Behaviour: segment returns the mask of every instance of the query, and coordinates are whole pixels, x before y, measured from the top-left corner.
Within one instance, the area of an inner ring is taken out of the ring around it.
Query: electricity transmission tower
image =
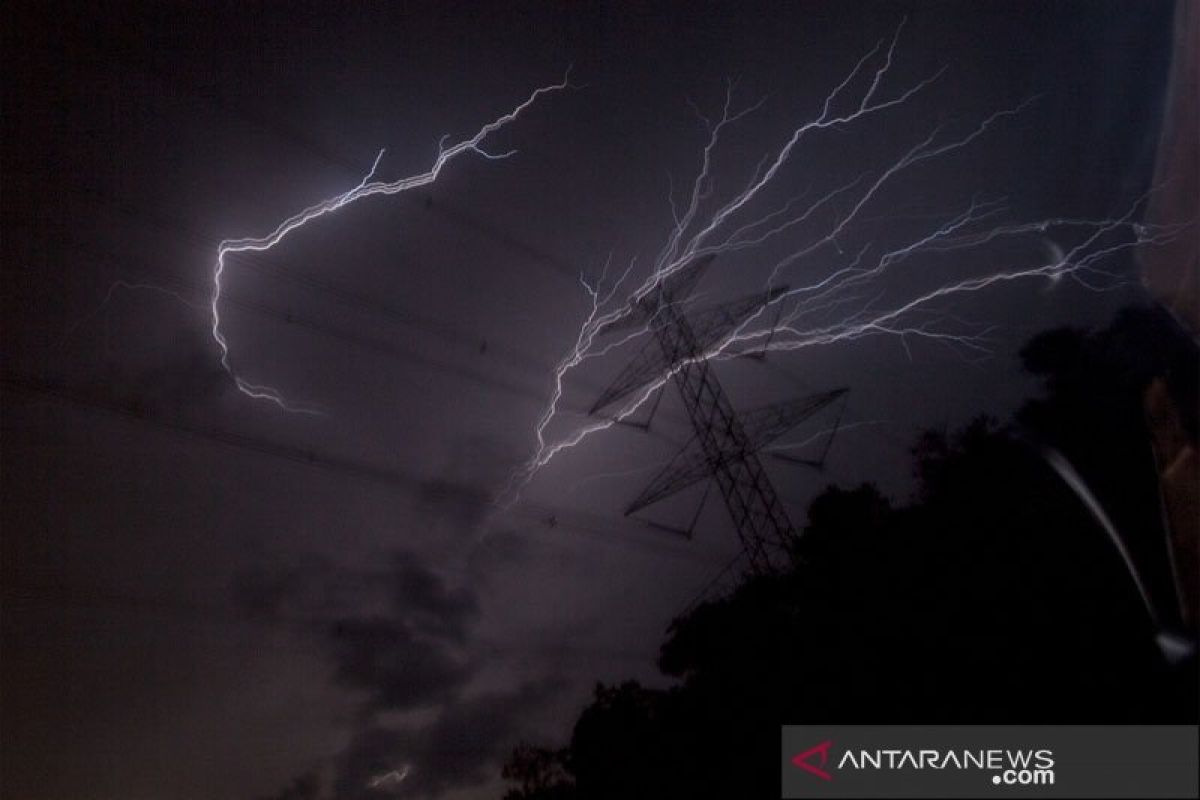
[[[627,516],[693,485],[712,478],[719,487],[752,570],[759,572],[772,572],[787,555],[797,534],[757,454],[760,449],[846,394],[845,388],[772,405],[739,415],[725,393],[709,361],[701,356],[730,332],[763,309],[787,289],[779,288],[688,315],[680,307],[711,260],[711,256],[672,276],[642,301],[620,327],[649,322],[654,335],[592,406],[591,413],[596,414],[670,370],[695,432],[692,438],[625,510]]]

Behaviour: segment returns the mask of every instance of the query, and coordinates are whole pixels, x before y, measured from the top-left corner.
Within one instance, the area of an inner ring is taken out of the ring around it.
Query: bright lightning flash
[[[759,106],[734,111],[730,86],[719,120],[704,119],[708,136],[690,192],[682,209],[670,198],[674,223],[646,278],[633,287],[634,262],[605,289],[608,268],[595,284],[582,280],[591,307],[573,342],[554,370],[549,400],[534,428],[535,447],[532,456],[511,475],[497,502],[504,508],[516,502],[523,487],[558,454],[634,413],[683,367],[698,361],[835,344],[873,336],[895,336],[908,348],[908,339],[936,341],[970,354],[987,352],[982,332],[966,333],[941,308],[948,301],[1004,283],[1040,279],[1056,282],[1066,277],[1095,292],[1119,286],[1121,278],[1102,269],[1104,260],[1140,244],[1160,244],[1180,234],[1186,225],[1148,226],[1135,221],[1145,195],[1119,217],[1097,220],[1056,218],[1024,223],[998,224],[1005,207],[998,201],[973,200],[965,209],[937,220],[899,245],[847,247],[849,237],[874,199],[918,166],[962,150],[1006,118],[1017,115],[1030,101],[984,118],[968,130],[951,136],[939,125],[883,169],[857,177],[802,205],[799,198],[773,210],[760,210],[764,192],[800,154],[801,144],[825,131],[846,129],[878,119],[935,83],[941,72],[900,90],[884,92],[903,23],[887,45],[881,39],[825,97],[818,115],[795,128],[781,147],[765,156],[742,189],[722,200],[713,196],[713,155],[727,129]],[[548,430],[564,413],[559,410],[567,376],[586,362],[653,331],[655,314],[644,307],[667,278],[705,257],[754,250],[766,243],[794,241],[802,224],[825,219],[821,233],[807,236],[772,263],[766,289],[781,285],[785,277],[791,286],[705,351],[685,361],[669,365],[607,419],[586,418],[556,423],[567,431],[553,439]],[[965,251],[1004,239],[1044,237],[1049,230],[1077,242],[1043,263],[1009,266],[987,274],[959,279],[896,299],[894,286],[886,291],[882,280],[899,265],[923,253]],[[634,331],[614,342],[601,335],[617,326]],[[816,276],[797,269],[818,270],[817,262],[829,266]]]
[[[220,308],[222,293],[222,280],[228,265],[227,256],[247,251],[260,252],[270,250],[299,228],[359,200],[376,195],[393,195],[434,183],[445,166],[455,158],[468,153],[474,153],[489,159],[502,159],[512,155],[515,151],[496,154],[488,152],[483,146],[486,139],[515,120],[544,94],[568,88],[569,75],[558,83],[536,89],[520,104],[505,114],[482,126],[474,135],[448,146],[443,138],[432,166],[425,172],[392,181],[377,180],[375,175],[384,151],[379,152],[371,169],[354,188],[312,205],[282,221],[275,229],[265,236],[223,240],[219,245],[212,281],[213,287],[210,304],[211,334],[219,349],[221,365],[234,381],[239,391],[252,398],[268,401],[287,411],[302,413],[319,413],[317,409],[289,402],[277,388],[249,381],[236,371],[231,364],[230,346],[222,327]]]

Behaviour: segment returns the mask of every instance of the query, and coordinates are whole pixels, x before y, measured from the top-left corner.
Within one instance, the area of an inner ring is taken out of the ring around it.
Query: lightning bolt
[[[1166,243],[1194,223],[1151,226],[1137,223],[1139,212],[1152,190],[1111,219],[1052,218],[1031,222],[1001,223],[1007,210],[1002,200],[975,200],[957,213],[940,215],[899,244],[848,246],[848,239],[868,220],[864,212],[889,188],[926,163],[949,158],[1023,110],[1036,98],[994,113],[957,133],[940,124],[881,169],[856,176],[809,200],[808,192],[776,209],[762,209],[762,197],[799,156],[802,146],[825,130],[844,130],[885,116],[937,82],[944,69],[896,91],[885,90],[904,23],[889,40],[880,40],[825,97],[816,116],[796,126],[782,145],[764,156],[741,189],[719,201],[715,196],[712,159],[729,127],[760,108],[761,102],[735,111],[732,84],[727,89],[721,114],[715,121],[700,115],[708,135],[694,179],[681,207],[668,192],[673,225],[642,282],[631,286],[636,260],[605,289],[608,267],[594,285],[580,278],[591,305],[574,340],[552,372],[549,401],[533,427],[534,453],[512,473],[496,499],[502,509],[516,503],[522,490],[551,459],[636,412],[674,375],[692,363],[772,351],[792,351],[879,336],[897,337],[907,351],[910,339],[944,343],[964,354],[987,354],[987,330],[978,330],[942,310],[947,302],[1003,284],[1042,279],[1053,283],[1067,278],[1092,291],[1110,290],[1124,283],[1119,275],[1104,269],[1105,261],[1138,245]],[[820,219],[823,231],[801,238],[770,266],[765,288],[777,287],[785,277],[796,286],[781,292],[708,349],[665,369],[606,419],[584,418],[569,424],[560,408],[567,377],[586,362],[652,332],[655,319],[643,310],[665,280],[704,257],[758,250],[769,242],[788,241]],[[986,274],[960,278],[901,298],[883,280],[919,256],[974,250],[1002,240],[1044,236],[1049,232],[1072,245],[1055,249],[1045,263],[1013,264]],[[633,330],[614,342],[600,336],[619,323]],[[553,438],[549,429],[565,425],[567,430]],[[827,270],[811,267],[816,255]]]
[[[765,452],[783,452],[789,450],[801,449],[822,438],[838,432],[844,433],[864,427],[876,426],[889,424],[887,420],[870,420],[843,424],[838,428],[829,427],[821,430],[798,442],[777,445],[765,448]]]
[[[147,291],[165,296],[180,304],[197,311],[207,311],[208,307],[204,304],[194,302],[179,292],[155,284],[140,282],[132,282],[120,279],[113,282],[108,288],[100,303],[89,313],[83,316],[65,330],[59,347],[65,346],[68,340],[80,328],[88,323],[111,303],[117,291]]]
[[[491,160],[505,159],[516,152],[492,153],[484,149],[484,140],[514,121],[543,95],[569,87],[569,70],[561,82],[534,89],[524,101],[506,113],[480,127],[472,136],[447,146],[446,136],[439,143],[437,155],[431,167],[424,172],[391,181],[378,180],[375,175],[385,151],[378,152],[370,170],[357,185],[347,191],[314,204],[280,222],[276,228],[264,236],[222,240],[219,244],[212,279],[213,289],[209,305],[211,335],[219,350],[221,367],[230,375],[239,391],[251,398],[272,403],[285,411],[308,414],[320,413],[317,408],[289,401],[278,388],[248,380],[235,370],[231,362],[230,344],[223,330],[220,310],[224,278],[230,255],[246,252],[264,252],[276,246],[295,230],[365,198],[380,195],[390,196],[434,183],[446,165],[460,156],[473,153]]]
[[[393,770],[371,777],[366,784],[366,788],[379,791],[387,791],[394,790],[402,784],[411,772],[411,765],[404,765],[400,770]]]

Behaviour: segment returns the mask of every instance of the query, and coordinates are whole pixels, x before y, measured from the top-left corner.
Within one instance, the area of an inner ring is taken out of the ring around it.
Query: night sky
[[[1005,220],[1121,215],[1148,188],[1170,56],[1171,3],[839,3],[776,4],[93,4],[7,3],[3,15],[3,381],[2,466],[3,796],[15,798],[249,798],[274,796],[306,774],[338,787],[364,787],[382,760],[409,770],[402,796],[498,797],[500,763],[519,739],[562,740],[596,680],[662,682],[653,665],[665,625],[739,549],[726,509],[710,497],[690,543],[621,512],[690,433],[684,407],[669,389],[649,431],[615,426],[552,461],[504,514],[491,504],[507,478],[534,450],[534,426],[551,392],[551,373],[590,308],[579,277],[656,252],[672,226],[668,192],[694,176],[706,135],[694,109],[718,115],[729,79],[741,106],[765,101],[730,134],[715,173],[718,189],[742,183],[870,49],[904,23],[889,80],[897,88],[946,69],[914,102],[853,130],[816,137],[780,178],[778,199],[875,170],[940,122],[953,128],[1035,99],[961,152],[901,179],[871,203],[874,236],[901,237],[932,216],[954,214],[976,197],[1006,198]],[[872,481],[897,500],[911,492],[910,449],[918,430],[960,426],[983,412],[1005,419],[1035,388],[1014,354],[1035,333],[1059,325],[1103,326],[1120,306],[1143,301],[1131,257],[1107,263],[1121,283],[1097,293],[1073,282],[1019,281],[959,299],[939,310],[988,333],[988,353],[884,336],[721,364],[720,377],[741,408],[838,387],[850,388],[843,424],[822,472],[766,459],[794,521],[825,484]],[[545,96],[488,143],[504,160],[462,156],[428,189],[361,201],[307,227],[270,252],[230,259],[223,322],[237,369],[325,412],[298,416],[239,393],[220,365],[206,310],[218,241],[264,234],[297,210],[355,186],[384,147],[378,174],[387,180],[429,169],[441,137],[464,138],[570,69],[571,88]],[[885,285],[890,297],[995,267],[991,260],[1035,260],[1065,243],[1035,236],[1015,245],[904,265]],[[697,290],[704,304],[761,288],[754,253],[718,260]],[[622,364],[609,358],[570,375],[564,405],[584,412]],[[698,494],[647,509],[644,519],[686,527]],[[826,414],[782,441],[800,443],[833,423]]]

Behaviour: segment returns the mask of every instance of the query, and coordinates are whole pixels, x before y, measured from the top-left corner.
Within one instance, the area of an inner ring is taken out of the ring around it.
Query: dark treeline
[[[812,503],[790,572],[747,579],[725,598],[704,604],[672,624],[660,651],[659,668],[676,682],[667,690],[648,689],[634,682],[598,687],[564,748],[520,746],[503,772],[514,785],[505,800],[583,800],[587,798],[778,797],[779,725],[786,723],[1053,723],[1196,722],[1196,657],[1171,664],[1156,640],[1157,630],[1114,543],[1044,457],[1049,447],[1069,458],[1120,530],[1169,617],[1173,586],[1144,399],[1153,380],[1163,381],[1193,444],[1196,436],[1197,357],[1193,342],[1156,311],[1130,308],[1097,334],[1060,329],[1037,337],[1021,353],[1026,368],[1046,381],[1043,396],[1029,401],[1007,426],[982,418],[953,434],[925,433],[912,449],[919,489],[907,504],[893,503],[870,485],[828,489]]]

